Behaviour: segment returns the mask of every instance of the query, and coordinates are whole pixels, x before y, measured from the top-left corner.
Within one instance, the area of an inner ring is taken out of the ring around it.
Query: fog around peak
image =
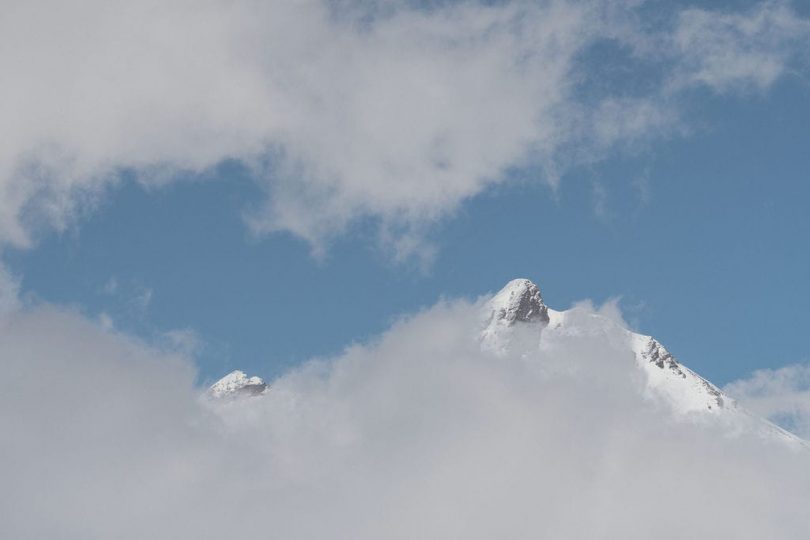
[[[643,396],[644,383],[613,306],[601,313],[586,303],[571,312],[572,331],[545,337],[528,325],[516,326],[522,337],[497,356],[480,346],[482,301],[448,301],[403,319],[370,343],[353,345],[334,358],[316,359],[275,379],[263,396],[217,402],[194,385],[193,360],[105,329],[75,313],[45,306],[15,313],[1,329],[4,375],[0,384],[0,427],[8,444],[0,468],[6,486],[0,499],[0,533],[5,537],[116,538],[206,538],[247,535],[292,538],[425,538],[560,537],[681,538],[684,530],[740,539],[799,538],[810,525],[810,457],[807,452],[745,434],[735,434],[696,418],[680,418]]]

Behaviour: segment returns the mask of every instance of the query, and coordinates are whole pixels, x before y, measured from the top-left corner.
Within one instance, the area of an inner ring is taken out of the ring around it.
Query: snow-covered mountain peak
[[[810,449],[810,444],[768,422],[752,415],[714,385],[682,364],[655,338],[628,330],[621,318],[590,308],[574,307],[566,311],[556,311],[545,306],[539,287],[528,279],[514,279],[496,294],[479,304],[479,322],[477,338],[481,350],[500,358],[519,357],[532,361],[545,359],[556,344],[570,340],[588,340],[605,337],[634,354],[626,356],[627,365],[615,365],[616,369],[639,374],[643,385],[640,389],[651,406],[661,406],[663,411],[670,411],[675,417],[701,423],[711,423],[729,433],[751,433],[766,439],[783,441],[793,446]],[[211,386],[208,393],[212,398],[235,398],[268,394],[268,385],[259,377],[248,377],[243,371],[235,370]]]
[[[514,279],[508,283],[485,304],[482,311],[483,321],[483,327],[481,331],[481,348],[496,354],[504,354],[513,338],[515,326],[543,328],[549,321],[549,311],[542,298],[541,291],[537,285],[528,279]]]
[[[677,416],[699,422],[715,422],[732,431],[746,431],[755,433],[765,438],[775,438],[802,446],[808,444],[765,420],[754,417],[714,385],[681,363],[658,341],[652,337],[636,333],[626,328],[621,321],[599,313],[585,313],[575,307],[567,311],[550,310],[544,303],[538,287],[527,279],[518,279],[510,282],[483,306],[482,315],[484,324],[480,334],[481,348],[499,356],[504,356],[516,351],[524,353],[542,345],[542,340],[552,343],[558,339],[576,337],[587,339],[590,333],[609,332],[616,336],[624,336],[635,357],[635,365],[642,373],[645,384],[644,394],[653,403],[662,404]],[[540,324],[514,324],[517,322],[540,322]]]
[[[517,322],[530,322],[537,321],[548,322],[548,308],[544,303],[539,287],[528,279],[515,279],[506,284],[489,302],[493,321],[503,321],[507,326]]]
[[[262,379],[256,376],[249,377],[243,372],[239,370],[235,370],[225,376],[215,383],[209,388],[209,392],[212,397],[219,398],[241,395],[257,395],[262,393],[266,390],[267,386]]]

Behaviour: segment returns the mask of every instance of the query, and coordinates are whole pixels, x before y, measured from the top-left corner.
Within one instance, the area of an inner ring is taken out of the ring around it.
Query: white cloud
[[[21,303],[19,297],[20,282],[18,277],[13,275],[3,264],[0,264],[0,322],[7,315],[17,311],[20,307]]]
[[[287,230],[310,241],[316,248],[357,220],[372,219],[400,257],[421,252],[424,229],[452,212],[465,200],[506,179],[506,170],[529,164],[548,171],[547,180],[555,182],[568,159],[596,159],[614,145],[667,132],[678,119],[676,101],[653,83],[648,94],[635,97],[604,95],[591,105],[578,101],[575,90],[583,78],[578,57],[601,39],[617,39],[633,48],[633,54],[664,63],[680,87],[702,83],[722,92],[743,80],[765,88],[787,69],[796,49],[807,43],[807,25],[781,3],[767,3],[749,13],[724,15],[692,9],[681,14],[674,32],[668,27],[649,33],[633,8],[640,2],[567,1],[444,4],[420,11],[415,4],[311,1],[172,1],[6,2],[0,26],[0,64],[5,68],[0,90],[0,244],[31,245],[32,233],[42,227],[64,227],[104,196],[122,168],[136,171],[141,181],[160,185],[184,171],[202,172],[228,158],[248,165],[267,192],[267,200],[251,210],[248,221],[256,232]]]
[[[798,18],[787,3],[778,1],[765,1],[745,13],[719,13],[696,9],[690,9],[681,13],[674,37],[675,50],[681,55],[681,67],[671,82],[675,86],[703,84],[718,92],[738,91],[750,88],[762,91],[770,87],[774,81],[793,65],[796,58],[807,54],[810,21]]]
[[[756,370],[749,378],[735,381],[727,385],[724,390],[736,398],[746,407],[762,417],[769,418],[774,422],[806,438],[810,438],[810,365],[798,364],[775,369]]]
[[[169,350],[175,351],[181,354],[189,356],[199,353],[204,346],[204,341],[194,329],[190,328],[183,328],[179,329],[174,329],[163,333],[161,337],[166,343]]]
[[[589,538],[674,539],[696,532],[719,538],[800,538],[809,527],[810,469],[806,453],[674,420],[642,398],[630,350],[614,322],[601,327],[586,304],[570,318],[578,331],[510,354],[492,355],[482,351],[477,339],[478,307],[462,301],[441,304],[397,324],[372,344],[351,347],[337,358],[308,364],[275,380],[267,396],[211,408],[197,398],[190,361],[104,330],[74,314],[43,307],[16,314],[0,331],[0,428],[4,457],[0,462],[0,536],[12,538],[200,538],[262,536],[285,538]],[[619,321],[613,307],[602,312]]]

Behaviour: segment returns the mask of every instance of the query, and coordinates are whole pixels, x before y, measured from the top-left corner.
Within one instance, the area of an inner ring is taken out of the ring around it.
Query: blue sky
[[[809,286],[807,184],[810,105],[806,48],[810,28],[805,5],[788,2],[593,2],[449,4],[426,10],[412,3],[375,11],[374,5],[270,4],[256,12],[234,3],[219,34],[210,30],[224,19],[218,3],[192,20],[168,4],[161,20],[176,21],[175,33],[153,23],[154,11],[135,9],[125,20],[105,11],[69,11],[87,32],[76,34],[54,13],[20,8],[19,17],[39,17],[41,38],[28,59],[7,125],[18,125],[0,156],[0,243],[3,263],[23,302],[65,305],[118,330],[156,342],[182,338],[193,347],[203,383],[237,367],[270,378],[313,356],[334,355],[353,342],[372,339],[397,319],[448,297],[479,297],[517,276],[530,277],[542,286],[548,305],[563,309],[582,299],[618,299],[630,324],[661,339],[681,360],[720,385],[754,371],[807,361],[803,340]],[[109,41],[104,32],[139,26],[156,32]]]
[[[325,257],[313,257],[307,244],[283,232],[257,238],[246,228],[241,216],[260,195],[246,170],[234,164],[220,166],[206,181],[182,182],[149,191],[127,181],[75,227],[61,234],[48,233],[34,249],[15,251],[7,257],[12,269],[22,277],[23,292],[48,301],[77,307],[93,318],[107,313],[118,328],[152,339],[171,329],[192,329],[202,342],[198,355],[202,380],[211,380],[236,367],[270,378],[312,356],[335,354],[352,341],[369,339],[387,328],[394,319],[432,304],[442,297],[474,297],[495,290],[512,277],[527,276],[541,284],[548,305],[561,309],[587,297],[599,303],[617,297],[628,321],[642,331],[657,336],[684,362],[720,385],[744,376],[752,370],[806,361],[807,302],[810,297],[810,274],[808,197],[810,89],[802,77],[787,77],[766,93],[725,99],[699,92],[689,98],[689,114],[695,128],[687,136],[676,136],[641,151],[617,156],[568,172],[557,190],[526,180],[490,189],[469,201],[429,233],[438,252],[428,269],[393,261],[376,241],[372,224],[359,225],[328,247]]]

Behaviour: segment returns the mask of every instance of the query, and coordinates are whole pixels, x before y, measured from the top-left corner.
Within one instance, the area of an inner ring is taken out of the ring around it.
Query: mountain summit
[[[514,279],[481,305],[481,326],[478,330],[478,340],[481,350],[496,357],[504,357],[516,351],[520,354],[540,349],[562,339],[586,340],[598,335],[620,336],[624,348],[633,352],[627,358],[633,365],[626,366],[632,371],[636,370],[644,384],[643,395],[652,404],[661,405],[678,417],[701,423],[715,423],[730,432],[755,434],[766,439],[776,439],[805,447],[807,443],[767,421],[756,417],[741,407],[717,387],[682,364],[657,339],[628,330],[619,318],[577,308],[559,312],[549,308],[544,303],[539,286],[527,279]],[[235,398],[243,396],[259,396],[272,390],[259,377],[249,377],[241,371],[234,371],[213,385],[208,391],[213,398]],[[587,317],[587,324],[583,324],[583,316]]]
[[[481,332],[481,348],[496,354],[505,354],[509,344],[513,341],[515,331],[514,326],[522,327],[527,324],[537,324],[545,327],[549,322],[549,310],[543,300],[540,289],[536,284],[529,280],[524,278],[512,280],[488,301],[482,312],[485,318],[485,324]]]
[[[482,348],[501,355],[514,347],[518,332],[532,344],[536,344],[541,332],[545,333],[548,340],[565,335],[584,335],[585,329],[580,325],[572,322],[573,311],[558,311],[549,309],[543,301],[539,287],[528,279],[517,279],[511,281],[491,298],[484,309],[485,323],[481,333]],[[626,338],[635,356],[637,367],[645,373],[650,397],[662,397],[674,408],[680,412],[711,411],[735,406],[733,400],[726,396],[716,387],[681,364],[654,338],[632,332],[606,316],[590,315],[597,318],[589,332],[598,332],[608,329],[618,329]]]
[[[499,292],[493,297],[490,303],[494,320],[502,321],[507,325],[511,325],[516,322],[529,322],[538,321],[549,322],[548,309],[543,300],[539,287],[528,279],[516,279],[511,281]]]
[[[215,383],[209,388],[209,392],[212,397],[219,398],[232,397],[242,395],[258,395],[264,392],[268,388],[262,379],[256,376],[249,377],[243,372],[239,370],[235,370],[225,376]]]

